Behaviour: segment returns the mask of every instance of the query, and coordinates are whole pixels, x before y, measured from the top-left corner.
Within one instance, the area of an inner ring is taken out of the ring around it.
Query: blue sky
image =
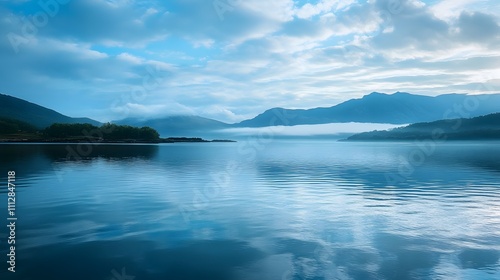
[[[194,114],[229,122],[234,122],[252,117],[271,107],[306,108],[332,105],[376,91],[389,93],[400,91],[429,95],[448,93],[500,93],[500,1],[470,0],[421,1],[417,0],[319,0],[312,1],[272,0],[187,0],[179,1],[111,0],[72,0],[0,1],[0,92],[28,100],[56,110],[70,116],[87,116],[102,121],[116,120],[127,117],[153,117],[182,114]]]

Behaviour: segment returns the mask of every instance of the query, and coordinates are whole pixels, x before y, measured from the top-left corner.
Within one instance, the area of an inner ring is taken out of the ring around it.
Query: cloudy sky
[[[375,91],[389,93],[400,91],[429,95],[457,92],[462,93],[500,92],[500,0],[260,0],[44,0],[38,1],[0,0],[0,92],[28,100],[72,116],[86,116],[105,121],[137,116],[149,117],[173,114],[194,114],[229,122],[234,122],[251,117],[271,107],[306,108],[331,105]]]

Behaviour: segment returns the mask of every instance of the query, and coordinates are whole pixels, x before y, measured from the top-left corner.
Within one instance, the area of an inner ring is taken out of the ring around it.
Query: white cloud
[[[70,114],[85,114],[84,106],[103,112],[112,108],[133,114],[157,115],[165,111],[189,112],[232,122],[254,116],[271,107],[306,108],[331,105],[375,91],[389,92],[404,91],[434,95],[442,93],[469,91],[479,83],[488,83],[497,89],[500,68],[499,1],[466,0],[444,1],[429,6],[418,0],[402,0],[398,2],[387,0],[356,1],[344,0],[297,1],[287,0],[263,1],[232,1],[233,7],[220,18],[211,1],[199,0],[173,1],[124,1],[71,1],[27,42],[21,46],[19,54],[15,55],[7,39],[0,40],[1,82],[0,91],[18,96]],[[21,10],[22,5],[5,3],[0,9],[0,34],[21,33],[23,26],[19,18],[31,9]],[[131,88],[145,90],[144,100],[133,100]],[[40,9],[36,3],[25,2],[34,10]],[[59,98],[64,94],[72,98]],[[146,90],[145,81],[150,83]]]
[[[303,18],[308,19],[314,16],[326,13],[343,9],[356,2],[355,0],[321,0],[315,4],[307,3],[300,7],[295,9],[295,15],[299,18]]]
[[[251,1],[238,0],[234,1],[228,1],[228,3],[235,2],[234,8],[236,9],[240,8],[259,14],[263,17],[276,21],[280,22],[284,22],[288,21],[292,19],[294,14],[294,4],[292,0],[284,0],[262,1]]]
[[[111,108],[117,117],[126,118],[144,118],[142,119],[156,118],[175,115],[193,115],[194,111],[190,108],[178,103],[174,102],[162,104],[150,104],[148,105],[136,103],[129,103]]]
[[[449,20],[456,18],[463,12],[466,8],[478,3],[482,3],[489,2],[486,0],[443,0],[438,2],[434,5],[430,7],[430,11],[438,18]]]
[[[132,55],[128,53],[122,53],[118,55],[117,54],[117,58],[124,61],[134,64],[139,64],[143,62],[144,60],[138,57]]]

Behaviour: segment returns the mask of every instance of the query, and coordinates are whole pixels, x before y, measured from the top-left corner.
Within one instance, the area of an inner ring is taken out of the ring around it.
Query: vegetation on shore
[[[385,131],[375,131],[356,134],[346,139],[346,141],[409,141],[430,139],[453,140],[500,140],[500,113],[499,113],[473,118],[465,118],[444,120],[422,123],[417,123]]]
[[[85,123],[70,124],[62,123],[55,123],[43,129],[39,129],[25,122],[4,118],[0,118],[0,142],[42,142],[53,143],[62,142],[85,142],[108,143],[165,143],[188,142],[234,142],[229,140],[216,140],[210,141],[199,138],[186,138],[182,137],[160,138],[159,134],[155,129],[146,126],[142,127],[137,127],[107,123],[99,127],[91,124]]]
[[[50,139],[63,139],[85,137],[90,140],[107,141],[117,141],[121,140],[136,141],[159,141],[160,137],[159,133],[155,130],[149,127],[141,127],[141,128],[124,125],[119,125],[107,123],[99,127],[89,124],[63,124],[55,123],[41,131],[44,137]]]

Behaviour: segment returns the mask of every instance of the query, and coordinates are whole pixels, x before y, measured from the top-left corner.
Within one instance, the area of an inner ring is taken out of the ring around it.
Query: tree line
[[[37,128],[27,123],[21,121],[5,118],[0,118],[0,134],[8,134],[22,132],[32,132],[32,133],[37,131]]]
[[[113,141],[120,140],[160,140],[160,135],[156,130],[150,127],[134,127],[126,125],[119,125],[107,123],[99,127],[89,124],[69,124],[55,123],[41,131],[44,136],[50,138],[63,138],[86,137],[93,137],[102,138],[102,140],[109,140]]]

